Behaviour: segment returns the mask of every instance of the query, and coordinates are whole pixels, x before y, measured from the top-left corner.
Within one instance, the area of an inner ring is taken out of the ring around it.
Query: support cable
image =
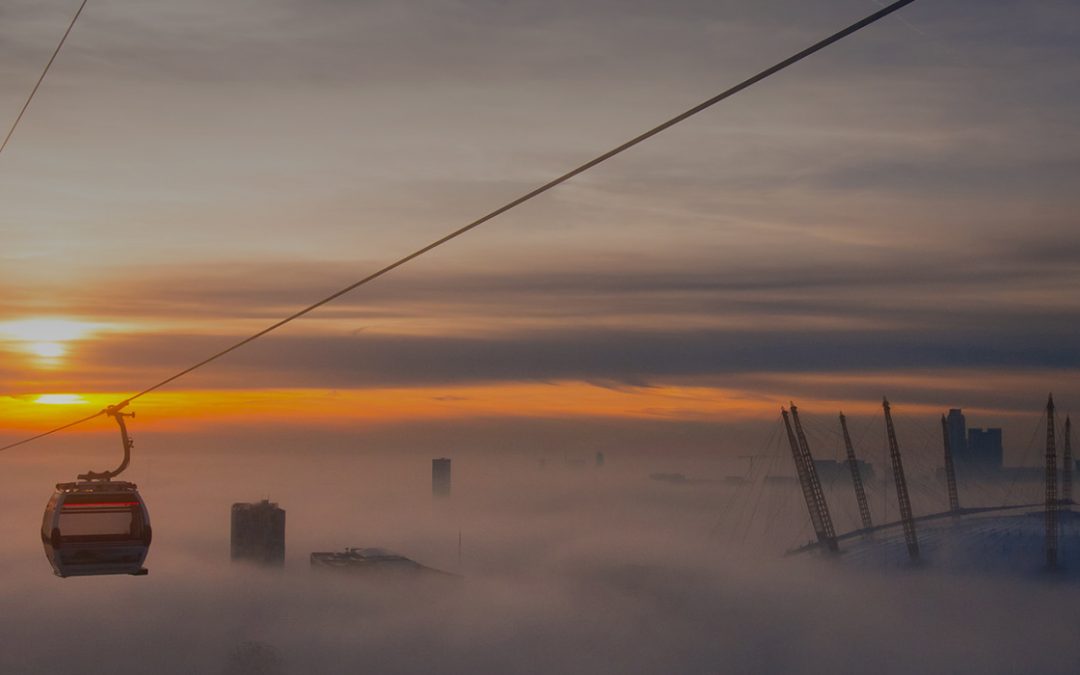
[[[419,257],[451,241],[508,211],[536,197],[715,105],[908,5],[915,0],[898,0],[880,10],[817,42],[812,45],[602,154],[578,166],[440,238],[410,253],[357,281],[243,339],[115,404],[122,407],[212,362],[354,290],[373,281]],[[98,413],[29,438],[0,447],[0,452],[16,447],[72,427],[104,414],[104,410]]]
[[[1036,447],[1036,441],[1040,431],[1043,429],[1043,424],[1046,418],[1046,413],[1044,409],[1038,420],[1034,427],[1018,467],[1023,468],[1029,466],[1029,462]],[[1020,482],[1021,472],[1017,471],[1010,480],[1001,501],[1002,504],[1009,504],[1015,490]]]
[[[45,77],[86,5],[88,0],[83,0],[44,68],[42,72],[11,126],[0,146],[0,154],[6,148],[17,126],[18,126]]]

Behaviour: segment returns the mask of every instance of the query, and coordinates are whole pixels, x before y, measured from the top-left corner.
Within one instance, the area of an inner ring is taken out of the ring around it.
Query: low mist
[[[103,672],[114,673],[477,673],[978,672],[1073,673],[1080,654],[1073,629],[1080,593],[1075,583],[1031,573],[987,576],[935,569],[854,569],[815,556],[784,556],[811,536],[796,483],[765,480],[763,462],[748,474],[746,460],[607,452],[599,466],[595,454],[580,450],[500,453],[481,448],[392,452],[309,443],[271,449],[236,446],[214,437],[141,437],[133,467],[124,477],[138,483],[151,512],[156,536],[147,561],[148,577],[54,578],[42,552],[37,529],[53,483],[114,460],[112,447],[98,443],[66,446],[51,453],[11,455],[0,523],[6,545],[2,552],[5,649],[0,654],[0,672],[16,673]],[[232,503],[266,498],[287,510],[286,566],[277,570],[229,563],[229,510]],[[339,551],[350,546],[387,548],[459,577],[374,579],[312,570],[307,559],[312,551]],[[430,459],[438,455],[454,459],[450,498],[432,497]],[[850,518],[847,491],[837,484],[829,490],[839,520]],[[774,456],[776,476],[787,470],[782,454]]]

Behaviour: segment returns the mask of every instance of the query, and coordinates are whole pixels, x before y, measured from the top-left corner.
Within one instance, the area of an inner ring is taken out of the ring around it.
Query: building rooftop
[[[233,510],[244,510],[267,509],[279,509],[277,502],[271,502],[267,499],[260,500],[262,501],[251,503],[239,502],[232,505]]]
[[[341,552],[314,552],[310,554],[310,564],[313,569],[335,570],[352,573],[373,573],[386,572],[454,577],[459,576],[453,574],[425,566],[405,556],[389,550],[375,547],[363,548],[350,547]]]

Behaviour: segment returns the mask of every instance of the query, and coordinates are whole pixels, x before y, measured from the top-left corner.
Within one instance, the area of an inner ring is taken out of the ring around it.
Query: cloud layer
[[[875,399],[885,390],[912,396],[917,405],[975,405],[986,410],[1031,411],[1050,387],[1070,395],[1077,313],[1076,140],[1078,52],[1068,30],[1078,16],[1072,3],[1051,1],[916,5],[875,27],[358,293],[221,365],[189,386],[346,388],[570,381],[654,386],[690,381],[762,398]],[[779,0],[760,3],[416,3],[192,3],[164,9],[118,1],[95,4],[81,21],[0,169],[2,319],[42,315],[76,316],[116,326],[72,347],[65,370],[35,370],[7,343],[0,392],[23,397],[49,391],[134,389],[296,309],[874,8],[856,2],[816,5]],[[1,106],[16,107],[70,9],[62,3],[23,2],[4,7]]]

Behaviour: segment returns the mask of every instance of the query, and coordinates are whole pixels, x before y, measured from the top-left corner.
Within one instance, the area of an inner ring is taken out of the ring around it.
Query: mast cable
[[[174,381],[289,323],[342,296],[451,241],[506,212],[534,198],[643,142],[800,61],[910,4],[916,0],[898,0],[852,24],[656,126],[528,192],[471,222],[389,264],[361,279],[184,369],[117,403],[115,407],[121,407]],[[1,452],[56,433],[88,421],[106,413],[104,409],[97,413],[37,435],[0,447]]]

